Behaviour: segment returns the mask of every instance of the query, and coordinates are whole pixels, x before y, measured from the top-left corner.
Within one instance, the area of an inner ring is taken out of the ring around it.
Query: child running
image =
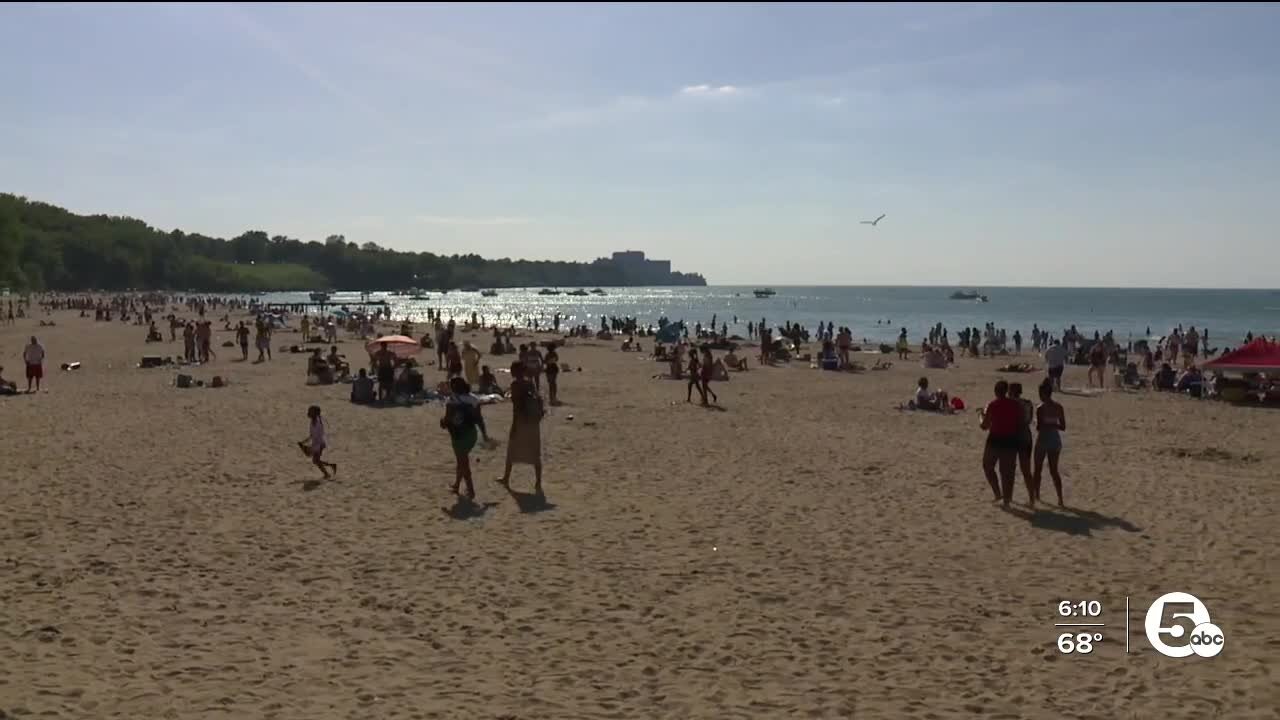
[[[304,455],[311,457],[312,461],[321,471],[325,479],[330,479],[330,470],[336,475],[337,465],[333,463],[327,463],[322,460],[322,455],[327,446],[327,442],[324,422],[321,417],[321,410],[319,406],[313,405],[308,408],[307,415],[310,421],[309,430],[309,439],[297,443]]]

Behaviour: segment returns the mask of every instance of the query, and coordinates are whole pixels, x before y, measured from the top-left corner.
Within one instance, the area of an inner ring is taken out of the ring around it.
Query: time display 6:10
[[[1101,602],[1094,600],[1069,601],[1063,600],[1058,605],[1058,612],[1063,617],[1076,617],[1080,616],[1093,617],[1098,617],[1101,613]]]

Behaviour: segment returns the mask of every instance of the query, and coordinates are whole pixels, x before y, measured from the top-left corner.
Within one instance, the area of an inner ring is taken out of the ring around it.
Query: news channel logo
[[[1207,658],[1215,656],[1223,650],[1225,639],[1222,630],[1212,622],[1207,606],[1195,596],[1184,592],[1172,592],[1161,596],[1151,605],[1145,617],[1145,630],[1148,640],[1157,651],[1168,657],[1182,658],[1194,655]]]

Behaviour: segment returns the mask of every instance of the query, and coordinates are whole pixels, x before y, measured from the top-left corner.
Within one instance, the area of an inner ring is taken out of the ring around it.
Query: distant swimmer
[[[870,225],[874,227],[878,225],[878,223],[887,215],[883,214],[872,221],[861,221],[860,225],[861,224],[865,224]]]

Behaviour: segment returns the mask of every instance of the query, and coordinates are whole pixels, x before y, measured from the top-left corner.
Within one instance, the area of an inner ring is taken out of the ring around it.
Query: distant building
[[[621,272],[626,284],[631,285],[706,285],[701,275],[672,272],[670,260],[649,260],[642,251],[628,250],[613,252],[610,258],[602,258],[595,261],[596,265],[610,267]]]

